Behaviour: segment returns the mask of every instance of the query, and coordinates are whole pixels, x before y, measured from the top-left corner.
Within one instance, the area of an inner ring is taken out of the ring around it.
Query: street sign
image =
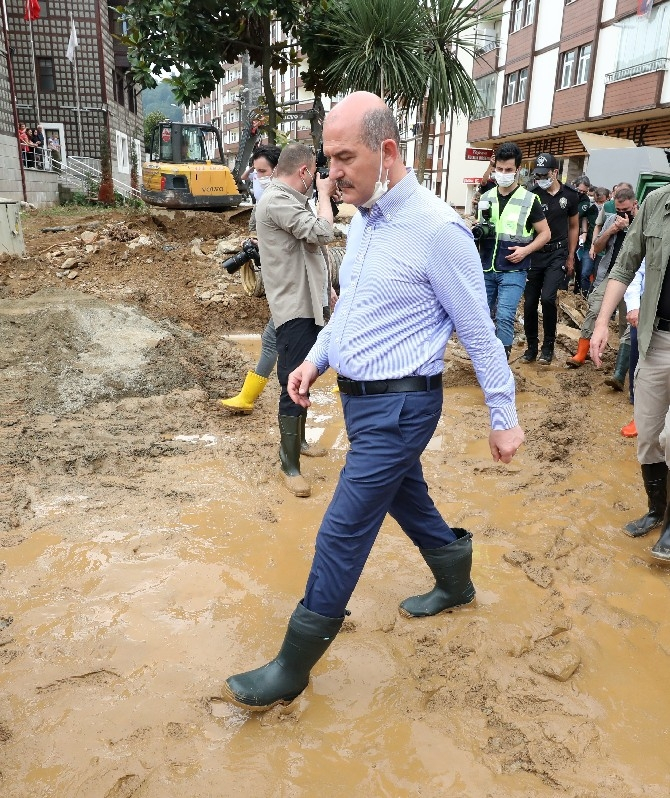
[[[162,141],[166,143],[170,142],[171,138],[171,133],[170,129],[166,127],[167,128],[163,128],[161,135]]]
[[[489,161],[493,153],[493,149],[479,148],[466,148],[465,155],[465,160]]]
[[[463,178],[463,184],[473,185],[477,185],[481,183],[481,177],[467,177]]]
[[[314,110],[312,109],[302,111],[296,111],[281,113],[281,123],[303,120],[312,119],[314,115]]]

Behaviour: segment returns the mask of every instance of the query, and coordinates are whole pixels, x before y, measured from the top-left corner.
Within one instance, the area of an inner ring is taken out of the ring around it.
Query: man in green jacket
[[[646,266],[644,293],[641,300],[638,324],[638,341],[640,356],[636,378],[634,415],[638,433],[638,456],[650,510],[639,519],[626,525],[625,532],[634,537],[639,537],[660,526],[662,535],[650,551],[653,558],[670,562],[670,510],[668,484],[668,465],[670,458],[670,315],[670,185],[651,192],[646,198],[632,224],[618,258],[611,272],[591,341],[591,356],[596,366],[601,365],[601,356],[607,344],[609,320],[644,258]]]

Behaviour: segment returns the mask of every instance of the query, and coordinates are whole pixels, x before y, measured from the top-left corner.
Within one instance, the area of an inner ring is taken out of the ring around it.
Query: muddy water
[[[212,500],[185,507],[177,524],[128,524],[114,515],[85,540],[68,530],[67,507],[75,514],[78,496],[42,511],[55,522],[3,552],[3,617],[16,619],[0,632],[1,679],[0,728],[12,733],[0,746],[1,793],[9,798],[216,796],[263,798],[454,796],[461,798],[548,796],[667,796],[670,788],[670,710],[666,685],[670,654],[670,570],[655,565],[646,552],[653,540],[630,541],[619,528],[643,506],[632,443],[616,436],[630,409],[605,397],[600,406],[601,425],[572,426],[552,438],[548,431],[553,399],[544,389],[554,377],[532,370],[518,407],[529,439],[512,466],[493,465],[482,432],[487,419],[478,388],[447,388],[443,418],[423,461],[435,502],[450,522],[474,531],[477,606],[432,619],[410,620],[397,616],[398,600],[430,585],[425,566],[394,523],[386,521],[349,607],[352,616],[315,671],[309,689],[290,707],[255,716],[217,700],[225,676],[263,663],[275,654],[308,573],[315,533],[347,451],[339,406],[328,377],[313,394],[309,436],[331,449],[328,458],[304,463],[314,489],[309,500],[294,499],[273,484],[256,485],[234,459],[183,467],[182,486],[205,486]],[[557,460],[551,452],[569,436],[576,444]],[[256,434],[277,436],[272,424]]]

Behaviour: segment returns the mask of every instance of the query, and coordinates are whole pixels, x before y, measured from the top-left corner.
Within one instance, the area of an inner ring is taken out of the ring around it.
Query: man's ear
[[[394,163],[399,157],[399,149],[397,143],[392,139],[387,139],[382,142],[382,164],[385,169],[390,169]]]

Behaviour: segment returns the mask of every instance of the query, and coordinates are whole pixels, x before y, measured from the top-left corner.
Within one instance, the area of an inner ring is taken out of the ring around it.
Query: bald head
[[[342,101],[327,115],[324,126],[324,137],[327,133],[329,127],[345,126],[351,130],[357,130],[363,143],[371,150],[378,151],[384,141],[391,138],[399,147],[400,141],[399,131],[392,111],[381,98],[374,94],[362,91],[351,94]]]

